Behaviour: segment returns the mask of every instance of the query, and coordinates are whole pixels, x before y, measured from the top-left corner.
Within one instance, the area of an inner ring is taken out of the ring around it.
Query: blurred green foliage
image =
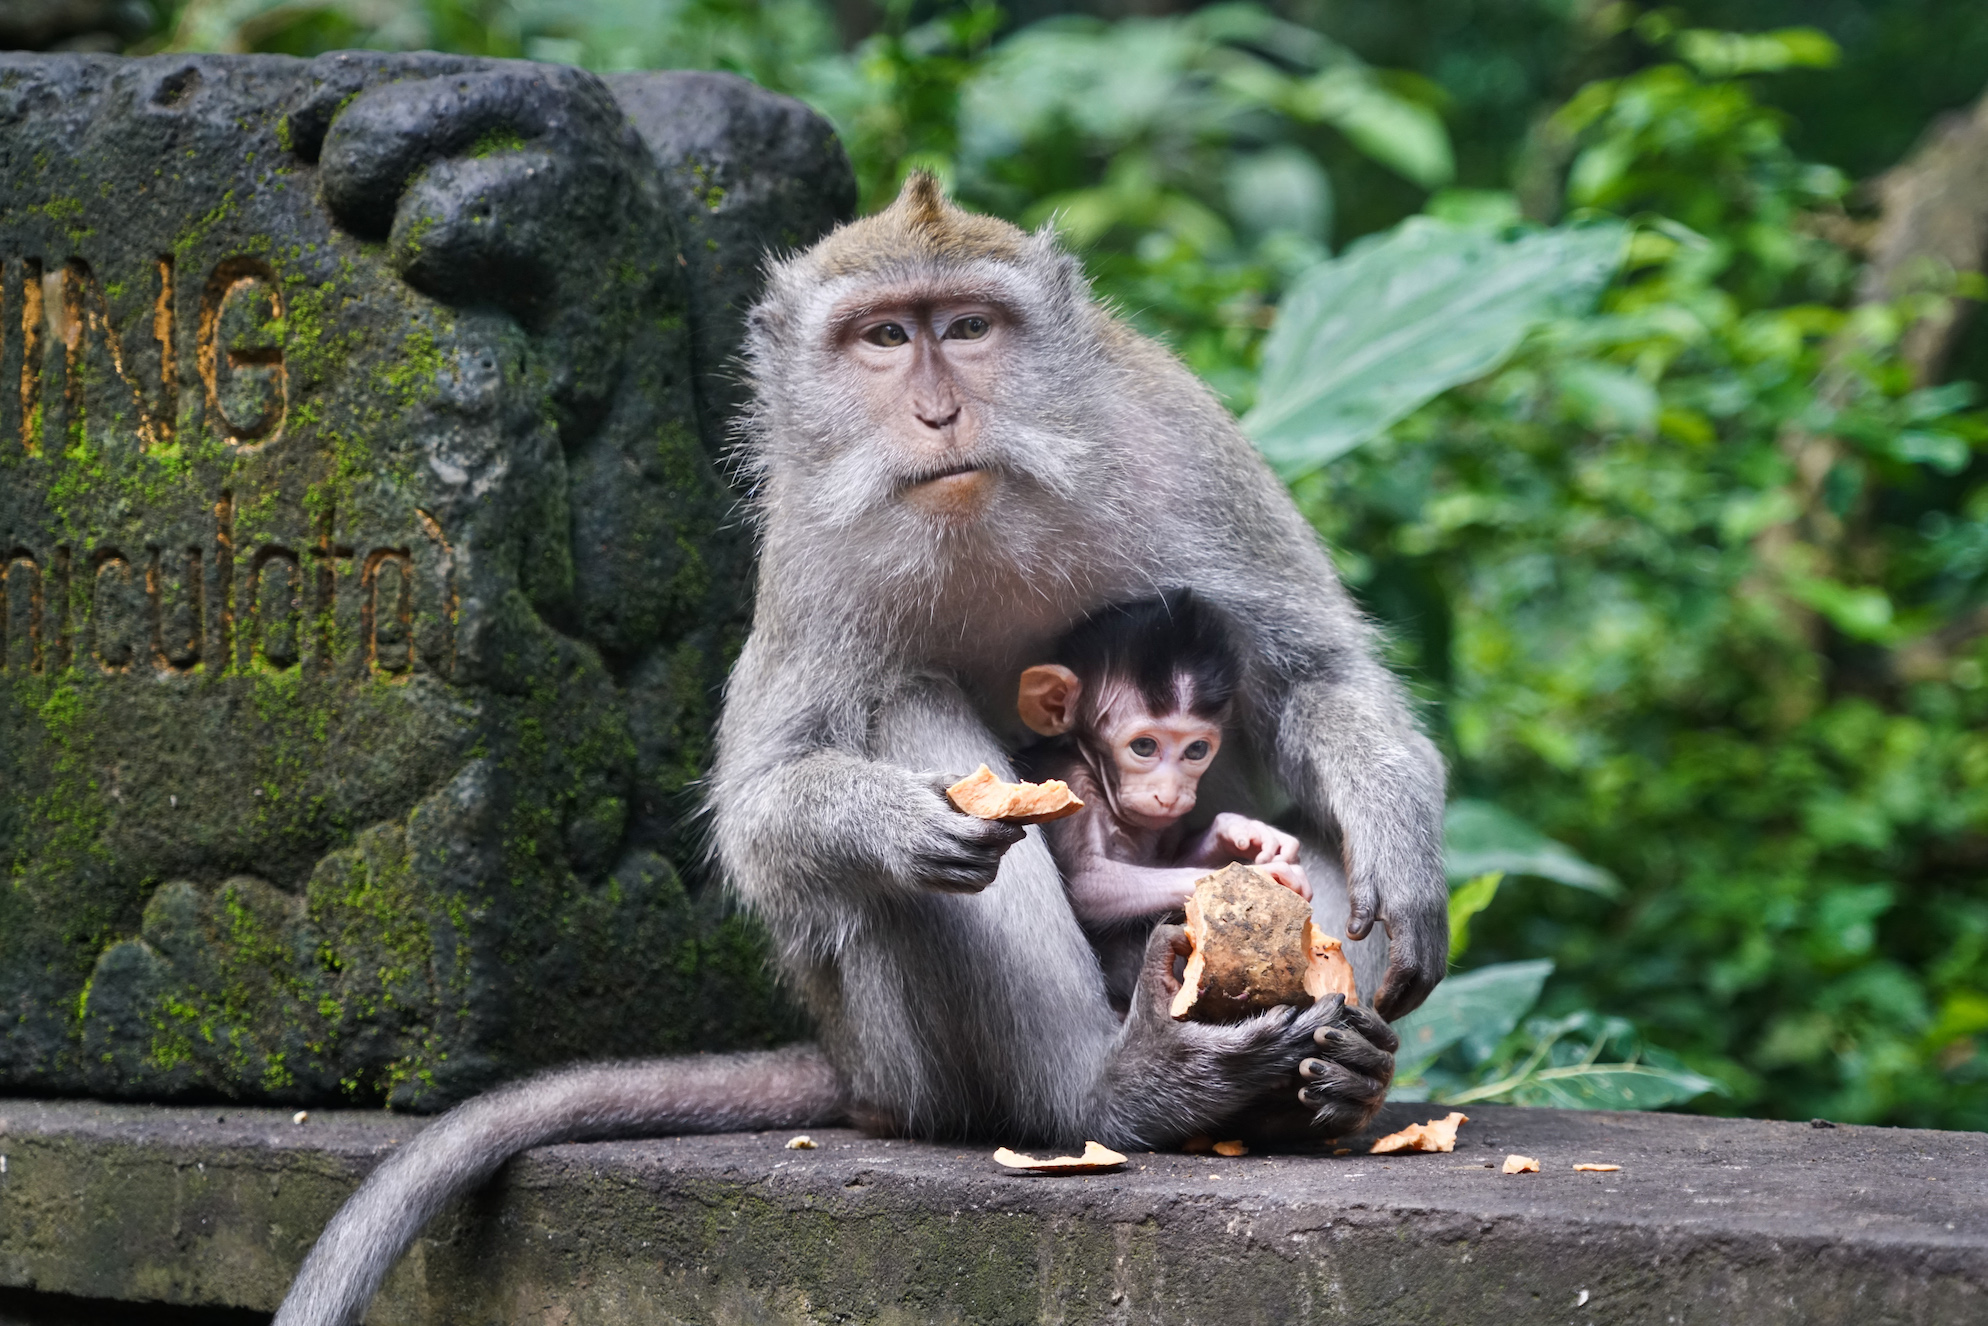
[[[1967,383],[1918,383],[1896,349],[1904,327],[1966,279],[1890,304],[1859,304],[1843,173],[1795,150],[1798,123],[1763,97],[1812,108],[1865,172],[1902,152],[1932,109],[1921,85],[1873,100],[1871,72],[1911,33],[1952,47],[1925,55],[1958,103],[1988,81],[1977,38],[1932,4],[1822,5],[1824,17],[1882,13],[1894,46],[1842,51],[1813,29],[1724,33],[1691,26],[1717,6],[1419,0],[1398,5],[1219,6],[1169,18],[1052,17],[1014,30],[990,3],[932,12],[893,2],[850,50],[821,0],[535,3],[531,0],[190,1],[171,30],[177,45],[309,52],[335,45],[430,46],[614,67],[724,66],[807,98],[836,119],[873,206],[915,165],[939,169],[967,203],[1034,225],[1057,216],[1107,297],[1185,356],[1240,413],[1264,391],[1317,390],[1340,361],[1322,311],[1292,312],[1281,378],[1261,371],[1285,293],[1351,279],[1392,252],[1412,277],[1415,235],[1493,260],[1597,226],[1616,226],[1618,267],[1598,294],[1528,304],[1523,323],[1459,377],[1424,355],[1422,387],[1352,413],[1330,449],[1286,437],[1294,493],[1375,615],[1453,763],[1462,971],[1441,989],[1402,1058],[1408,1088],[1446,1098],[1647,1105],[1699,1095],[1696,1108],[1975,1128],[1988,1120],[1988,464],[1988,426]],[[1792,5],[1748,0],[1748,12],[1787,22]]]

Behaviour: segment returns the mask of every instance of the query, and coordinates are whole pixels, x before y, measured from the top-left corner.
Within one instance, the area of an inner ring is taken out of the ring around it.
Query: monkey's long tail
[[[844,1116],[840,1087],[828,1061],[814,1045],[798,1045],[775,1051],[605,1064],[556,1071],[473,1098],[438,1118],[376,1169],[328,1223],[276,1315],[273,1326],[355,1326],[390,1269],[429,1220],[451,1201],[483,1183],[509,1158],[532,1147],[560,1142],[688,1132],[702,1133],[831,1123]]]

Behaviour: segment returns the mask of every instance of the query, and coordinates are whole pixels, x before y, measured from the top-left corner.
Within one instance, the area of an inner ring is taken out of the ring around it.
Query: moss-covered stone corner
[[[681,262],[683,209],[597,87],[573,72],[531,80],[532,96],[577,98],[580,112],[432,132],[481,185],[449,193],[447,169],[409,178],[388,225],[327,212],[319,156],[330,123],[368,124],[367,95],[432,77],[517,79],[501,67],[442,57],[338,56],[320,61],[0,55],[0,76],[34,109],[0,127],[0,308],[20,311],[0,350],[0,468],[0,1085],[39,1092],[437,1107],[537,1066],[579,1058],[777,1043],[801,1030],[770,978],[764,939],[698,873],[690,788],[707,764],[716,693],[743,631],[749,551],[712,464],[697,369],[715,295]],[[531,122],[614,126],[570,149],[599,177],[580,190],[541,180]],[[532,295],[516,307],[492,308],[477,283],[494,234]],[[695,205],[706,218],[739,197],[707,188]]]

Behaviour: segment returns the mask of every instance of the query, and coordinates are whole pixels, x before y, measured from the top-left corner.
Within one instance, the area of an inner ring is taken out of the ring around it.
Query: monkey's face
[[[1116,800],[1119,817],[1137,827],[1162,830],[1190,813],[1196,804],[1198,785],[1220,747],[1222,729],[1212,721],[1184,712],[1155,717],[1138,704],[1102,716],[1097,734],[1110,751],[1117,780]]]
[[[931,292],[906,292],[895,299],[854,301],[836,310],[832,323],[834,343],[847,366],[872,428],[892,470],[893,496],[916,513],[941,522],[962,523],[978,518],[991,501],[1001,477],[985,438],[988,409],[1012,356],[1015,321],[997,301]]]

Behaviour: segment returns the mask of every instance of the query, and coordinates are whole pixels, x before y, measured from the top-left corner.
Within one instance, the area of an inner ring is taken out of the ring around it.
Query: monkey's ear
[[[1021,675],[1018,698],[1018,710],[1023,723],[1041,736],[1057,736],[1069,731],[1076,724],[1078,700],[1083,686],[1074,671],[1060,665],[1045,664],[1028,667]]]

